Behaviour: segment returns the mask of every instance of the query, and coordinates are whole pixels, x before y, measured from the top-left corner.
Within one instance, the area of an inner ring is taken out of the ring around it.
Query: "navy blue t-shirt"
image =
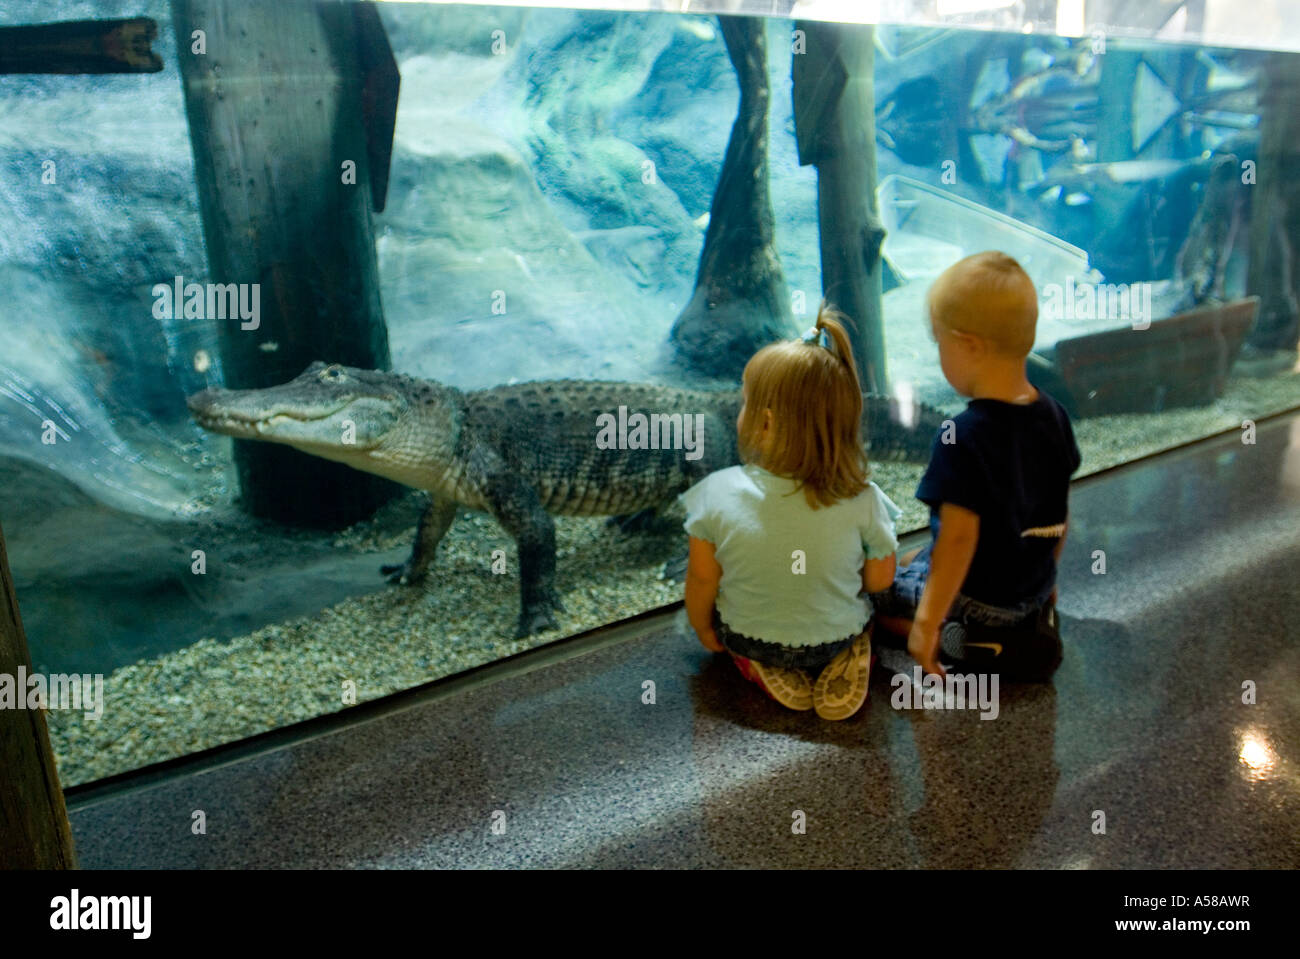
[[[1026,600],[1045,600],[1054,586],[1056,569],[1053,553],[1067,518],[1068,484],[1081,459],[1067,414],[1055,400],[1041,390],[1035,402],[1022,405],[991,399],[975,399],[954,419],[955,427],[936,435],[929,465],[918,486],[916,498],[931,507],[931,535],[939,536],[939,506],[948,502],[969,509],[980,517],[977,548],[960,592],[971,599],[1005,608]],[[951,433],[952,442],[944,443],[945,433]]]

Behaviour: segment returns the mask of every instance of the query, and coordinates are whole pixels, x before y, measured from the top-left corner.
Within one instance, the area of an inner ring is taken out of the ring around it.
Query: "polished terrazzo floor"
[[[1254,446],[1233,435],[1085,481],[1071,495],[1072,526],[1060,576],[1064,662],[1052,686],[1001,686],[996,719],[982,720],[978,711],[891,709],[891,673],[877,667],[868,706],[855,719],[837,724],[782,710],[663,617],[644,634],[491,681],[234,763],[117,794],[74,797],[69,809],[80,863],[85,868],[602,867],[1126,868],[1131,867],[1297,868],[1300,858],[1300,416],[1261,425]],[[191,832],[194,810],[204,811],[206,835]]]

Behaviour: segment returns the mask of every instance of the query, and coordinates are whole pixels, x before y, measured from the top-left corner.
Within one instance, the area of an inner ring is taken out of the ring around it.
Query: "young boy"
[[[1012,680],[1048,680],[1061,660],[1061,646],[1055,618],[1055,575],[1068,524],[1068,482],[1081,460],[1067,415],[1056,401],[1027,382],[1026,359],[1035,339],[1038,299],[1032,282],[1014,258],[992,251],[969,256],[950,267],[936,280],[928,296],[930,322],[946,380],[972,402],[936,437],[929,465],[915,496],[930,506],[932,541],[899,571],[890,590],[872,596],[880,626],[907,637],[907,649],[926,672],[944,674],[939,651],[963,670],[997,672]]]

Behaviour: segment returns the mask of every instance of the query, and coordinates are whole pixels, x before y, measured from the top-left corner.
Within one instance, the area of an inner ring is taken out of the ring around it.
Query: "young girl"
[[[856,713],[866,699],[871,660],[869,600],[860,593],[885,590],[893,583],[897,542],[893,524],[900,511],[869,478],[860,430],[863,405],[860,383],[841,316],[823,305],[815,324],[801,339],[770,344],[752,356],[743,373],[743,404],[736,422],[742,465],[712,473],[683,494],[691,543],[684,599],[688,617],[703,646],[715,652],[729,651],[741,672],[781,704],[797,710],[815,709],[824,719],[843,720]]]

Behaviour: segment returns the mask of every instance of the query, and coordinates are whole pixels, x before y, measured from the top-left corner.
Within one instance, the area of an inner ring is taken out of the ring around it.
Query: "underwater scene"
[[[924,528],[929,509],[912,498],[938,428],[966,402],[944,380],[925,310],[929,283],[958,258],[994,248],[1017,258],[1040,292],[1030,379],[1070,411],[1086,475],[1300,406],[1295,240],[1300,204],[1300,57],[1292,53],[971,29],[818,23],[778,18],[410,3],[0,0],[0,272],[9,301],[0,321],[0,524],[35,671],[104,676],[101,715],[52,708],[46,718],[65,788],[341,710],[680,601],[686,541],[678,495],[709,472],[737,463],[735,428],[744,363],[764,344],[804,333],[824,298],[848,315],[865,398],[864,432],[874,480],[903,510],[898,533]]]

